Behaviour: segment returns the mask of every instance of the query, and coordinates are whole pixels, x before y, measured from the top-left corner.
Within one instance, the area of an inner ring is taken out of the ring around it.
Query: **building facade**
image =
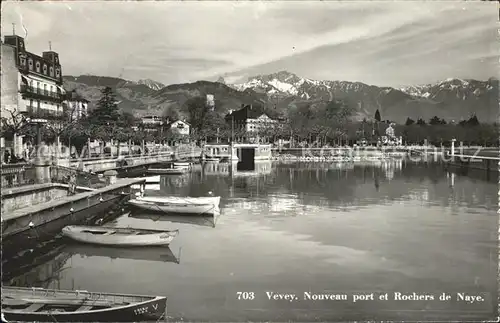
[[[277,126],[281,124],[278,120],[274,120],[264,113],[263,109],[249,105],[243,105],[239,110],[235,111],[230,110],[225,118],[226,122],[230,124],[236,130],[243,130],[249,133],[255,132],[254,133]]]
[[[215,99],[213,94],[207,94],[206,97],[206,105],[208,110],[210,111],[214,111],[215,109]]]
[[[43,52],[41,56],[27,51],[25,45],[24,38],[16,35],[4,36],[4,41],[2,44],[2,71],[4,60],[7,64],[8,72],[5,78],[2,72],[2,100],[4,96],[3,90],[4,85],[7,87],[5,96],[8,97],[8,101],[2,104],[2,112],[9,111],[8,114],[17,113],[21,113],[30,116],[53,116],[62,115],[64,96],[65,92],[63,88],[62,71],[58,53],[51,50]],[[13,89],[16,86],[17,92],[14,96]]]
[[[167,123],[167,129],[174,131],[180,135],[187,136],[190,134],[190,124],[185,121],[179,120],[175,120],[177,121],[172,121]]]
[[[65,96],[65,100],[63,103],[64,108],[67,109],[68,115],[71,121],[75,121],[80,119],[88,115],[88,107],[89,101],[84,98],[80,95],[74,90],[73,91],[67,92]]]
[[[163,119],[159,116],[155,115],[146,115],[141,118],[141,126],[144,131],[149,132],[154,132],[159,130],[160,128],[164,123]]]

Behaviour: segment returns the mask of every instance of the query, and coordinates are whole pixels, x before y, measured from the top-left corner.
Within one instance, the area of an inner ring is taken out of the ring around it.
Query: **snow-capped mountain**
[[[454,94],[456,99],[461,100],[465,100],[471,97],[476,98],[495,90],[495,80],[491,79],[486,82],[468,79],[468,80],[453,78],[449,78],[445,80],[434,84],[419,85],[400,88],[400,90],[415,97],[420,97],[435,100],[433,99],[440,100],[444,99],[443,94],[450,97],[450,94]]]
[[[436,115],[444,119],[467,117],[472,113],[476,113],[479,117],[488,118],[497,114],[498,107],[497,103],[498,80],[492,79],[485,81],[453,79],[448,79],[438,83],[418,86],[411,86],[398,89],[390,87],[380,87],[357,82],[320,80],[314,80],[300,77],[287,71],[280,72],[267,75],[259,75],[248,78],[247,82],[233,85],[234,88],[243,91],[251,89],[256,92],[267,94],[270,100],[287,98],[287,104],[303,101],[316,102],[331,101],[335,99],[341,99],[357,110],[358,114],[372,117],[377,109],[383,114],[383,118],[399,121],[404,121],[407,117],[428,119]]]
[[[159,90],[165,87],[165,85],[159,82],[149,79],[142,79],[137,82],[137,84],[140,84],[145,85],[154,90]]]

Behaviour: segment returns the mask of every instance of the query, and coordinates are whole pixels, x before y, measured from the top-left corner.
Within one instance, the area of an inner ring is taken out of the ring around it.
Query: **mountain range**
[[[287,115],[289,111],[303,105],[321,105],[333,100],[342,100],[355,110],[354,119],[372,119],[378,108],[383,120],[405,122],[407,117],[414,119],[422,118],[427,120],[435,116],[449,120],[464,120],[475,114],[479,120],[497,121],[498,115],[498,97],[499,83],[497,79],[491,78],[487,81],[455,79],[448,79],[437,83],[399,88],[374,86],[359,82],[337,81],[322,81],[303,78],[286,71],[281,71],[276,73],[249,77],[247,82],[236,84],[227,84],[221,76],[216,82],[204,81],[166,86],[161,83],[149,79],[136,82],[117,78],[86,75],[64,77],[64,87],[69,90],[75,90],[95,105],[100,96],[100,89],[104,86],[109,86],[116,92],[120,108],[138,115],[151,114],[163,114],[174,110],[187,117],[186,101],[194,97],[214,94],[216,103],[216,110],[222,114],[239,107],[243,104],[252,104],[265,106],[280,114]]]

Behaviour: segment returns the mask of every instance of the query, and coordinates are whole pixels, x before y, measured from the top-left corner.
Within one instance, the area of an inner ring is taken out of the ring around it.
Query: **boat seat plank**
[[[80,311],[86,311],[90,310],[95,306],[84,305],[82,306],[81,306],[76,310],[77,312]]]
[[[46,304],[42,303],[35,303],[33,304],[32,304],[26,308],[21,310],[23,312],[35,312],[41,308]]]

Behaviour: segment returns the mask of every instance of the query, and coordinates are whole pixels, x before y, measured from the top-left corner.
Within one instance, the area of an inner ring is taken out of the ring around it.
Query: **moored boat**
[[[172,240],[178,235],[179,231],[177,230],[171,231],[147,229],[110,227],[102,226],[80,226],[70,225],[72,226],[67,226],[62,229],[62,234],[67,237],[79,242],[102,245],[123,246],[162,246],[169,245]]]
[[[148,173],[152,174],[156,174],[175,175],[179,175],[184,174],[188,172],[188,168],[149,168],[147,171]]]
[[[56,290],[37,288],[2,287],[2,316],[6,321],[39,322],[134,322],[152,320],[158,320],[166,317],[167,308],[166,304],[167,298],[162,296],[150,296],[125,294],[95,293],[86,291]]]
[[[220,160],[217,158],[207,157],[206,159],[205,157],[205,162],[216,163],[218,163]]]
[[[140,184],[134,184],[130,187],[133,189],[140,190],[143,188],[145,189],[143,190],[154,190],[156,191],[161,190],[161,185],[159,184],[147,184],[143,186]]]
[[[138,197],[129,201],[128,203],[136,207],[150,211],[170,213],[205,215],[211,214],[211,215],[219,213],[220,196],[214,197],[150,197]]]
[[[173,162],[173,168],[179,169],[182,168],[189,168],[191,167],[191,163],[189,162]]]

